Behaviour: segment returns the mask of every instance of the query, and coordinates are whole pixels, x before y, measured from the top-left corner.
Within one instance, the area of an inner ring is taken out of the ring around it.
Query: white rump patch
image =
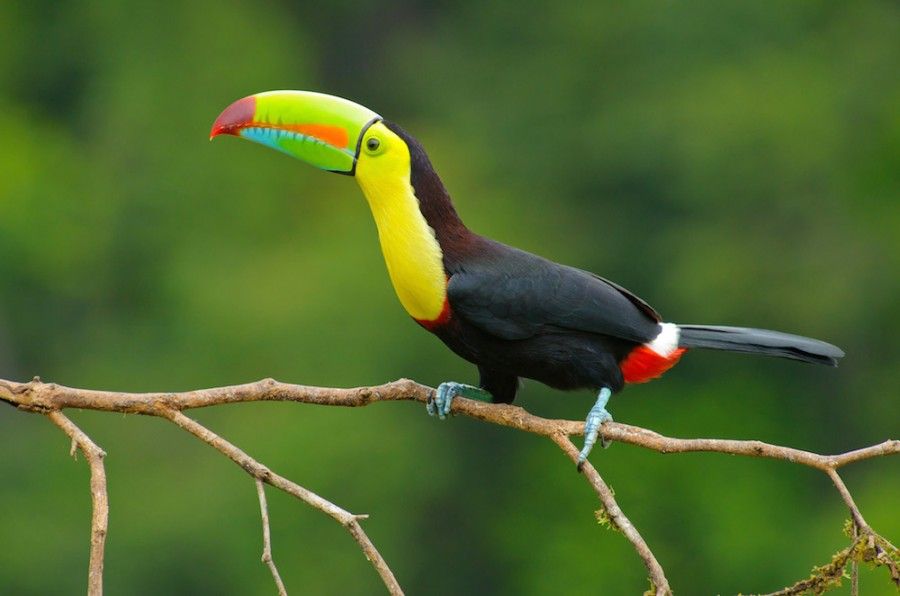
[[[670,323],[660,323],[661,331],[653,340],[644,345],[663,357],[669,357],[678,347],[680,335],[680,330],[676,324]]]

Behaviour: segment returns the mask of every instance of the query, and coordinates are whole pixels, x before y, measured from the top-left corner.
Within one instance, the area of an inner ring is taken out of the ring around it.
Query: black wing
[[[591,273],[555,263],[532,254],[494,243],[489,253],[459,267],[449,280],[448,297],[452,312],[493,336],[509,340],[525,339],[542,333],[565,330],[602,334],[640,343],[652,340],[659,332],[660,316],[647,303],[623,288]]]

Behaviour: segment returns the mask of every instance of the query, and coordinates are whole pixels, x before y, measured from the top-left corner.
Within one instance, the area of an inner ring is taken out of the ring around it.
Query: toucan
[[[371,209],[390,279],[402,306],[415,322],[441,339],[453,352],[477,366],[480,379],[477,386],[452,381],[441,383],[427,406],[428,414],[446,418],[456,395],[508,404],[516,397],[520,378],[533,379],[559,390],[592,389],[598,396],[586,419],[585,442],[577,462],[580,470],[596,441],[602,424],[612,418],[606,409],[610,396],[628,385],[655,379],[677,363],[687,349],[697,348],[766,355],[834,366],[844,353],[834,345],[806,337],[767,330],[727,326],[685,325],[666,322],[649,304],[622,286],[589,272],[561,264],[478,235],[463,224],[446,189],[419,142],[407,132],[370,109],[343,98],[314,92],[285,90],[260,93],[237,100],[222,111],[212,126],[210,139],[223,134],[245,138],[291,155],[323,170],[355,177]]]

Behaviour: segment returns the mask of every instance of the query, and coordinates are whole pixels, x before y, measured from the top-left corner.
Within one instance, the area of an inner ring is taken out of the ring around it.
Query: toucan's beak
[[[211,128],[210,139],[222,134],[227,134],[242,137],[281,151],[324,170],[353,175],[363,135],[370,125],[382,119],[374,111],[342,98],[313,92],[299,91],[270,91],[249,96],[232,103],[218,117]]]

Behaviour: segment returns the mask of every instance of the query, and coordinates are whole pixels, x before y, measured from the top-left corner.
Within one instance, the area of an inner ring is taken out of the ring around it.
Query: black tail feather
[[[745,353],[753,353],[833,366],[837,366],[838,360],[845,355],[842,350],[831,344],[818,340],[796,335],[761,329],[720,326],[694,325],[679,325],[680,331],[679,347],[711,349]]]

